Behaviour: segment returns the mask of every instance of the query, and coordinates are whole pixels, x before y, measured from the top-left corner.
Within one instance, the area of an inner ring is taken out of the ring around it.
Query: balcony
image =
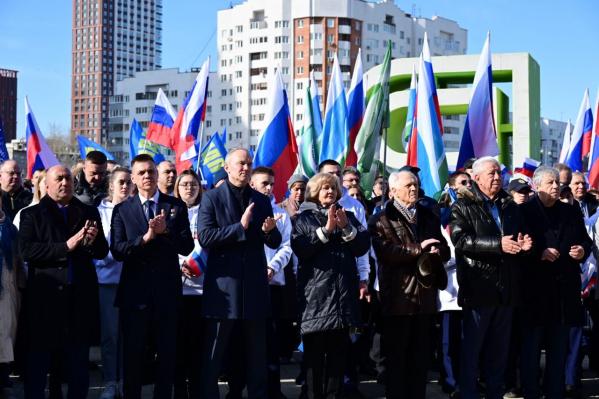
[[[323,79],[323,75],[322,71],[316,71],[312,72],[314,73],[314,79],[318,81],[321,81]]]
[[[265,21],[251,21],[250,24],[250,29],[266,29],[267,27],[267,22]]]
[[[310,56],[310,64],[321,64],[323,63],[323,59],[322,54],[318,54],[320,55],[314,55]]]
[[[349,25],[339,25],[339,26],[338,30],[339,34],[351,34],[351,26]]]
[[[339,58],[339,64],[342,65],[351,65],[351,61],[349,57],[344,57],[346,56]]]
[[[341,39],[338,43],[338,48],[340,49],[344,49],[349,50],[351,46],[351,43],[348,41],[341,41]]]
[[[323,33],[323,29],[322,24],[311,24],[310,27],[310,33]]]

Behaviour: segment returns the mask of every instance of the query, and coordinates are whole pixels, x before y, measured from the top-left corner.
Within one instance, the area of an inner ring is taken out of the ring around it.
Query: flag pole
[[[207,183],[204,179],[202,175],[200,166],[202,149],[202,142],[204,134],[205,126],[205,121],[201,122],[201,127],[199,137],[198,153],[197,158],[196,172],[200,178],[200,181],[203,186]]]

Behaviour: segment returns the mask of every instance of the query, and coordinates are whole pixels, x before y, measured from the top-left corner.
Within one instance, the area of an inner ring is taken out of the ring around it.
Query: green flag
[[[379,81],[373,88],[366,109],[362,124],[358,133],[355,143],[354,148],[358,156],[357,169],[362,173],[370,173],[373,162],[378,158],[378,154],[380,150],[380,138],[382,128],[388,124],[389,114],[389,83],[391,60],[391,43],[389,40],[387,50],[382,65]]]
[[[308,177],[314,176],[317,172],[318,166],[317,141],[317,133],[314,124],[312,101],[309,85],[305,91],[304,108],[303,125],[300,137],[300,163],[299,165],[301,173]]]

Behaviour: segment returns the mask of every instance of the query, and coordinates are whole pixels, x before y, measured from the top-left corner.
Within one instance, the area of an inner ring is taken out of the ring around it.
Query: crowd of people
[[[585,278],[594,274],[599,241],[598,193],[588,189],[584,174],[562,165],[538,167],[531,178],[517,175],[505,186],[499,163],[492,156],[469,161],[465,168],[450,175],[440,199],[428,198],[420,188],[419,169],[407,166],[375,181],[370,196],[363,194],[360,172],[330,159],[320,163],[316,176],[291,175],[285,200],[277,203],[272,193],[277,176],[270,167],[253,167],[250,151],[239,147],[228,152],[223,169],[214,175],[214,187],[202,187],[202,180],[192,169],[178,173],[169,160],[156,165],[150,155],[136,155],[129,168],[108,161],[102,152],[93,151],[71,168],[60,165],[37,171],[25,182],[14,159],[0,163],[0,395],[7,399],[16,397],[10,374],[22,377],[25,399],[63,398],[62,385],[67,383],[69,399],[86,398],[88,393],[90,346],[101,346],[102,399],[140,399],[142,385],[153,382],[155,399],[219,398],[219,379],[228,381],[228,399],[241,398],[245,388],[249,398],[282,398],[280,369],[283,362],[298,361],[297,384],[302,386],[301,398],[330,398],[359,392],[360,375],[369,374],[385,387],[387,398],[425,398],[430,369],[439,368],[441,389],[451,398],[557,398],[580,395],[582,359],[588,354],[591,368],[599,372],[599,294]]]

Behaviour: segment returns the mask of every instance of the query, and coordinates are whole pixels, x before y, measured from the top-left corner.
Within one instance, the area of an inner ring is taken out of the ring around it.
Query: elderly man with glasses
[[[0,164],[0,194],[2,197],[3,210],[12,221],[17,212],[31,203],[33,197],[32,193],[24,188],[19,167],[16,161],[12,160],[6,160]]]

